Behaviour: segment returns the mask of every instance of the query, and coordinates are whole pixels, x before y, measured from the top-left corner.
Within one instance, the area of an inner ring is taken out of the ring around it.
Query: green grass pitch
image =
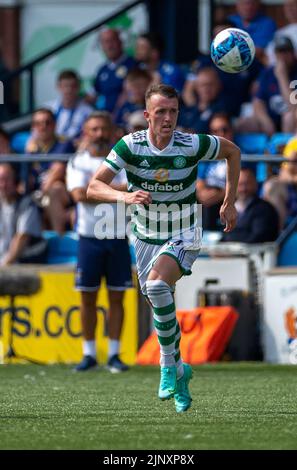
[[[180,415],[175,412],[173,400],[162,402],[156,396],[160,371],[153,367],[146,368],[136,367],[123,374],[111,374],[103,369],[84,373],[73,373],[70,366],[5,365],[0,367],[1,436],[0,449],[103,449],[107,450],[126,449],[162,450],[197,449],[297,449],[297,366],[279,366],[245,363],[222,363],[194,368],[194,377],[190,384],[194,403],[189,411]]]

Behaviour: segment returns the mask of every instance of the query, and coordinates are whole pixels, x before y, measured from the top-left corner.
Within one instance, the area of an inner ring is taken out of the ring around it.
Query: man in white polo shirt
[[[76,287],[81,293],[81,316],[83,336],[83,360],[75,369],[79,371],[85,371],[97,365],[96,354],[95,332],[97,321],[96,300],[101,278],[105,277],[108,290],[109,304],[109,352],[108,367],[111,372],[121,372],[128,369],[127,365],[122,362],[119,357],[120,349],[120,336],[124,317],[123,303],[124,293],[127,288],[132,287],[130,255],[126,232],[125,218],[121,221],[116,221],[116,204],[101,209],[99,204],[86,199],[86,190],[90,180],[104,160],[110,149],[110,143],[112,131],[112,122],[108,111],[93,112],[84,123],[83,132],[83,142],[85,149],[81,151],[68,163],[67,172],[67,187],[77,205],[77,230],[79,234],[79,250],[76,277]],[[113,182],[113,189],[126,190],[126,178],[124,170]],[[98,222],[102,216],[106,222],[104,229],[98,230]]]

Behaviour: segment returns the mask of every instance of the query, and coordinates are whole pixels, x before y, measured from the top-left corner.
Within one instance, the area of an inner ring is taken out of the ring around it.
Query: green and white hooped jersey
[[[105,160],[104,164],[117,174],[121,169],[125,168],[128,181],[128,191],[144,190],[150,192],[153,202],[148,206],[134,204],[131,208],[132,222],[132,229],[138,238],[148,243],[162,244],[179,233],[190,229],[197,224],[196,182],[197,176],[197,165],[200,160],[214,160],[219,152],[220,143],[217,137],[204,134],[191,134],[175,131],[168,146],[162,150],[157,149],[150,141],[148,129],[124,136],[119,140]]]

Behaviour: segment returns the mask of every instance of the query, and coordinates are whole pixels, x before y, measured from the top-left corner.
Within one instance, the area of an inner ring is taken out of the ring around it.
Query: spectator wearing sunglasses
[[[66,189],[65,180],[66,164],[60,161],[46,162],[37,162],[32,163],[29,173],[29,189],[35,190],[35,199],[44,209],[46,222],[49,228],[54,230],[58,233],[63,234],[70,224],[72,214],[68,214],[68,208],[72,206],[70,197]],[[70,141],[63,141],[55,134],[55,118],[53,112],[46,108],[40,108],[33,113],[32,119],[31,130],[32,136],[27,145],[26,152],[33,154],[42,154],[46,155],[57,154],[70,154],[74,153],[74,147]]]

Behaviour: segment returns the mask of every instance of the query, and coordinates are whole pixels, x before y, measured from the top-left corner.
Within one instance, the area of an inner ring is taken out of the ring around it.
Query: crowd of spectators
[[[82,93],[79,73],[73,70],[63,70],[57,78],[57,98],[33,112],[30,132],[24,150],[28,153],[44,155],[78,153],[84,149],[84,122],[94,110],[109,112],[113,122],[113,143],[126,133],[146,128],[146,122],[143,116],[145,91],[151,83],[164,83],[172,85],[180,92],[181,100],[178,128],[187,132],[210,133],[236,141],[239,133],[264,133],[269,139],[276,133],[285,133],[288,142],[283,153],[289,161],[278,169],[268,165],[265,181],[257,182],[253,176],[256,164],[243,169],[238,196],[238,210],[243,213],[246,208],[266,213],[269,220],[273,220],[273,228],[260,235],[253,240],[238,230],[232,239],[251,242],[275,240],[278,234],[297,213],[297,127],[296,98],[292,84],[297,78],[297,0],[285,0],[283,7],[287,25],[279,29],[271,18],[263,14],[260,0],[236,0],[236,14],[224,18],[214,26],[213,36],[226,27],[237,27],[248,31],[254,40],[256,48],[256,57],[250,69],[239,74],[227,74],[215,68],[209,56],[199,52],[193,63],[182,66],[163,60],[162,54],[163,46],[159,36],[151,32],[142,34],[136,40],[134,57],[127,56],[119,32],[114,29],[103,29],[98,36],[99,45],[105,56],[105,63],[99,67],[93,81],[93,89]],[[51,229],[61,234],[75,226],[76,214],[75,202],[66,188],[66,163],[58,161],[13,166],[21,181],[14,179],[5,166],[1,165],[2,181],[12,179],[18,182],[14,189],[20,195],[29,193],[32,200],[38,206],[43,229]],[[197,177],[197,198],[204,206],[204,229],[219,230],[219,206],[224,197],[225,183],[225,166],[223,162],[200,165]],[[12,153],[9,137],[1,128],[0,133],[0,154]],[[4,207],[3,202],[3,183],[0,189],[0,211]],[[247,230],[250,226],[246,218],[244,226]]]

